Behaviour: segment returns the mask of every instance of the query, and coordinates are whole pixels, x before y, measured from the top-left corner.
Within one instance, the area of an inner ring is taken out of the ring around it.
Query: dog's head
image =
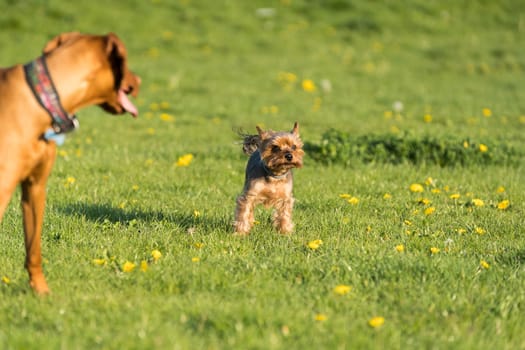
[[[259,136],[259,148],[261,155],[261,157],[268,169],[275,175],[280,175],[285,173],[292,168],[301,168],[303,164],[303,158],[304,154],[303,147],[303,143],[300,138],[298,122],[295,122],[293,129],[289,132],[277,132],[270,130],[262,130],[260,127],[256,126]]]
[[[131,93],[132,97],[137,97],[141,80],[139,77],[129,70],[127,62],[127,51],[123,43],[115,34],[111,33],[102,36],[94,35],[89,35],[74,32],[61,34],[47,43],[43,50],[43,54],[48,54],[58,49],[70,46],[72,51],[84,51],[92,50],[94,55],[87,55],[88,59],[97,60],[97,74],[90,74],[91,84],[95,87],[96,93],[93,91],[93,103],[98,105],[108,112],[114,114],[121,114],[128,112],[134,116],[138,116],[138,110],[128,97]],[[78,52],[75,57],[75,62],[83,59]],[[84,65],[89,63],[84,61]]]

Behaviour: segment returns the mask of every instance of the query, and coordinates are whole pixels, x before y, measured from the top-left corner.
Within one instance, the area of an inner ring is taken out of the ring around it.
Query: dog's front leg
[[[249,196],[244,194],[237,198],[237,204],[235,212],[235,218],[234,227],[236,235],[247,235],[250,231],[253,224],[254,218],[254,207],[255,205],[253,196]]]
[[[285,234],[291,234],[294,228],[294,225],[292,221],[292,213],[294,200],[292,196],[291,198],[284,199],[280,201],[275,205],[275,209],[273,214],[273,218],[274,226],[278,229],[280,233]]]
[[[30,285],[36,294],[42,295],[50,292],[43,273],[42,265],[41,242],[41,236],[45,204],[47,179],[51,171],[54,162],[56,151],[55,143],[50,143],[46,149],[46,153],[39,165],[28,179],[22,182],[22,197],[21,201],[23,214],[23,221],[25,237],[26,257],[25,266],[28,272]]]

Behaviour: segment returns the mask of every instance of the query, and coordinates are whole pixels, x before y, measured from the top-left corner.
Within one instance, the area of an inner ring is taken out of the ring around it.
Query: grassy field
[[[127,45],[131,68],[142,77],[139,118],[109,116],[95,106],[78,113],[81,126],[62,147],[49,183],[43,242],[46,276],[54,294],[45,298],[34,297],[27,283],[18,192],[11,202],[0,227],[0,348],[10,349],[525,349],[524,157],[511,164],[492,163],[442,167],[431,162],[364,162],[357,158],[342,164],[306,155],[304,168],[295,172],[295,234],[282,237],[271,229],[269,210],[257,210],[258,223],[248,238],[233,237],[231,226],[236,197],[242,188],[246,158],[241,151],[235,130],[255,131],[256,124],[277,130],[291,129],[297,119],[304,142],[316,145],[330,128],[355,136],[431,138],[444,141],[461,140],[462,147],[497,159],[510,149],[518,155],[525,153],[525,91],[520,77],[525,73],[525,5],[517,1],[383,1],[306,0],[256,1],[135,0],[123,1],[0,0],[4,15],[0,18],[0,67],[35,59],[48,39],[63,31],[116,32]]]

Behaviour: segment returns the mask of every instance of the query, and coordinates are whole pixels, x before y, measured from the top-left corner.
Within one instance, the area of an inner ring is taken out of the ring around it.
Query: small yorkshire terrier
[[[283,234],[291,233],[293,229],[292,214],[294,199],[292,195],[293,183],[292,168],[300,168],[303,164],[303,144],[299,135],[299,127],[296,121],[291,132],[277,132],[270,130],[264,131],[257,126],[258,135],[243,135],[243,151],[250,156],[246,168],[245,180],[243,192],[237,199],[234,227],[237,235],[247,235],[253,226],[255,206],[259,204],[274,208],[273,219],[274,226]]]

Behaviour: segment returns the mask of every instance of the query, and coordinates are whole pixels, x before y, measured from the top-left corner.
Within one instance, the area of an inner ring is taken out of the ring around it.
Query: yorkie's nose
[[[290,153],[286,153],[285,155],[285,159],[288,161],[292,161],[293,157],[294,156]]]

